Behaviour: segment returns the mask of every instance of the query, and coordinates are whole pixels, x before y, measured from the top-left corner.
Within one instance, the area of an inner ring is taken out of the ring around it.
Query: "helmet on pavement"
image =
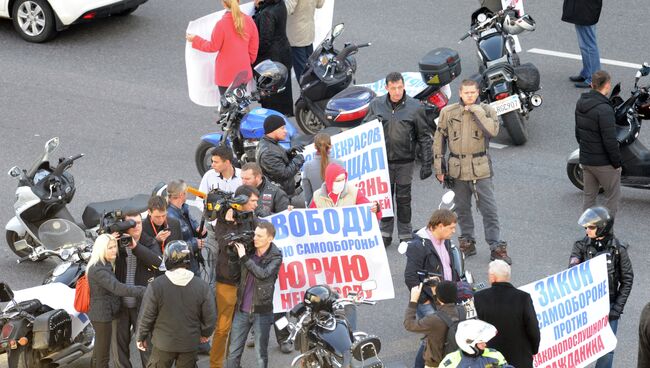
[[[167,270],[172,270],[176,268],[182,267],[186,267],[190,265],[190,249],[188,245],[185,241],[180,240],[176,240],[169,243],[166,247],[164,251],[163,260],[165,266]]]
[[[281,63],[272,61],[267,59],[258,64],[254,69],[257,89],[265,95],[281,92],[285,87],[288,76],[287,68]]]
[[[596,237],[603,237],[611,234],[614,222],[614,219],[610,215],[608,211],[605,207],[598,206],[592,207],[585,210],[578,220],[578,224],[583,227],[592,226],[596,226]]]
[[[306,290],[303,301],[305,305],[310,306],[315,313],[322,310],[327,311],[331,311],[332,305],[338,297],[338,295],[326,285],[316,285]]]
[[[475,320],[467,320],[463,321],[458,324],[455,339],[458,346],[461,350],[470,355],[476,355],[481,354],[482,350],[477,347],[477,344],[482,342],[486,343],[497,334],[497,329],[492,325],[483,321],[473,319]]]
[[[536,23],[531,16],[527,14],[517,18],[506,13],[503,24],[503,28],[508,34],[515,35],[519,34],[525,31],[534,31],[536,27]]]

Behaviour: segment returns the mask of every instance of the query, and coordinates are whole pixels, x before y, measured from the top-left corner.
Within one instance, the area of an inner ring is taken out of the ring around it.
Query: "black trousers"
[[[113,341],[111,347],[114,368],[133,368],[130,359],[130,349],[131,337],[137,328],[138,308],[126,308],[123,305],[117,317],[113,322]],[[151,352],[151,347],[145,351],[139,351],[141,360],[141,366],[146,368]],[[147,341],[147,346],[152,347],[151,341]]]
[[[95,344],[93,350],[93,354],[91,363],[91,367],[96,368],[109,368],[110,351],[112,335],[112,322],[104,322],[90,321],[95,331]]]
[[[171,368],[174,363],[176,368],[196,368],[197,351],[181,353],[175,352],[168,352],[160,350],[155,347],[149,347],[152,351],[147,367],[148,368]]]

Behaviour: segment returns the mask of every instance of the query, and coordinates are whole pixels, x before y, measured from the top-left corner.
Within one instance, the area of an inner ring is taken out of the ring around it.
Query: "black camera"
[[[437,273],[426,271],[418,271],[417,274],[420,282],[425,286],[434,287],[438,285],[443,279],[443,275]]]
[[[253,236],[254,238],[254,231],[247,230],[239,233],[232,232],[225,235],[224,239],[230,247],[234,248],[234,243],[239,243],[243,244],[248,254],[254,250]]]
[[[240,195],[235,197],[233,193],[223,191],[219,189],[212,189],[207,195],[204,202],[204,217],[209,221],[219,220],[220,221],[225,221],[225,215],[229,209],[233,209],[236,215],[237,212],[242,210],[243,206],[248,202],[249,198],[245,195]],[[237,220],[236,216],[234,220]]]
[[[118,244],[119,247],[126,247],[130,245],[132,241],[132,237],[124,232],[136,226],[136,222],[133,220],[126,220],[125,216],[121,210],[116,210],[104,213],[100,221],[98,234],[108,234],[119,233]]]

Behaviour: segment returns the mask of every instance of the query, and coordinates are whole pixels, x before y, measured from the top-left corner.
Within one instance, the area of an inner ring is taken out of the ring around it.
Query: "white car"
[[[134,11],[147,0],[0,0],[0,18],[11,18],[15,29],[22,38],[30,42],[44,42],[54,37],[58,31],[62,30],[73,24],[92,20],[92,19],[114,15],[128,15]]]

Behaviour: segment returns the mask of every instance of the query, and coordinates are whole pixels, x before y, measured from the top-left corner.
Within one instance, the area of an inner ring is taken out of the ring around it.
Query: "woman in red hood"
[[[332,163],[327,166],[325,174],[325,180],[321,187],[314,192],[312,201],[309,208],[319,208],[342,207],[362,204],[371,203],[366,197],[363,191],[355,186],[348,185],[347,179],[348,175],[345,169],[336,163]],[[374,202],[374,206],[370,210],[377,215],[378,222],[382,217],[378,201]]]

